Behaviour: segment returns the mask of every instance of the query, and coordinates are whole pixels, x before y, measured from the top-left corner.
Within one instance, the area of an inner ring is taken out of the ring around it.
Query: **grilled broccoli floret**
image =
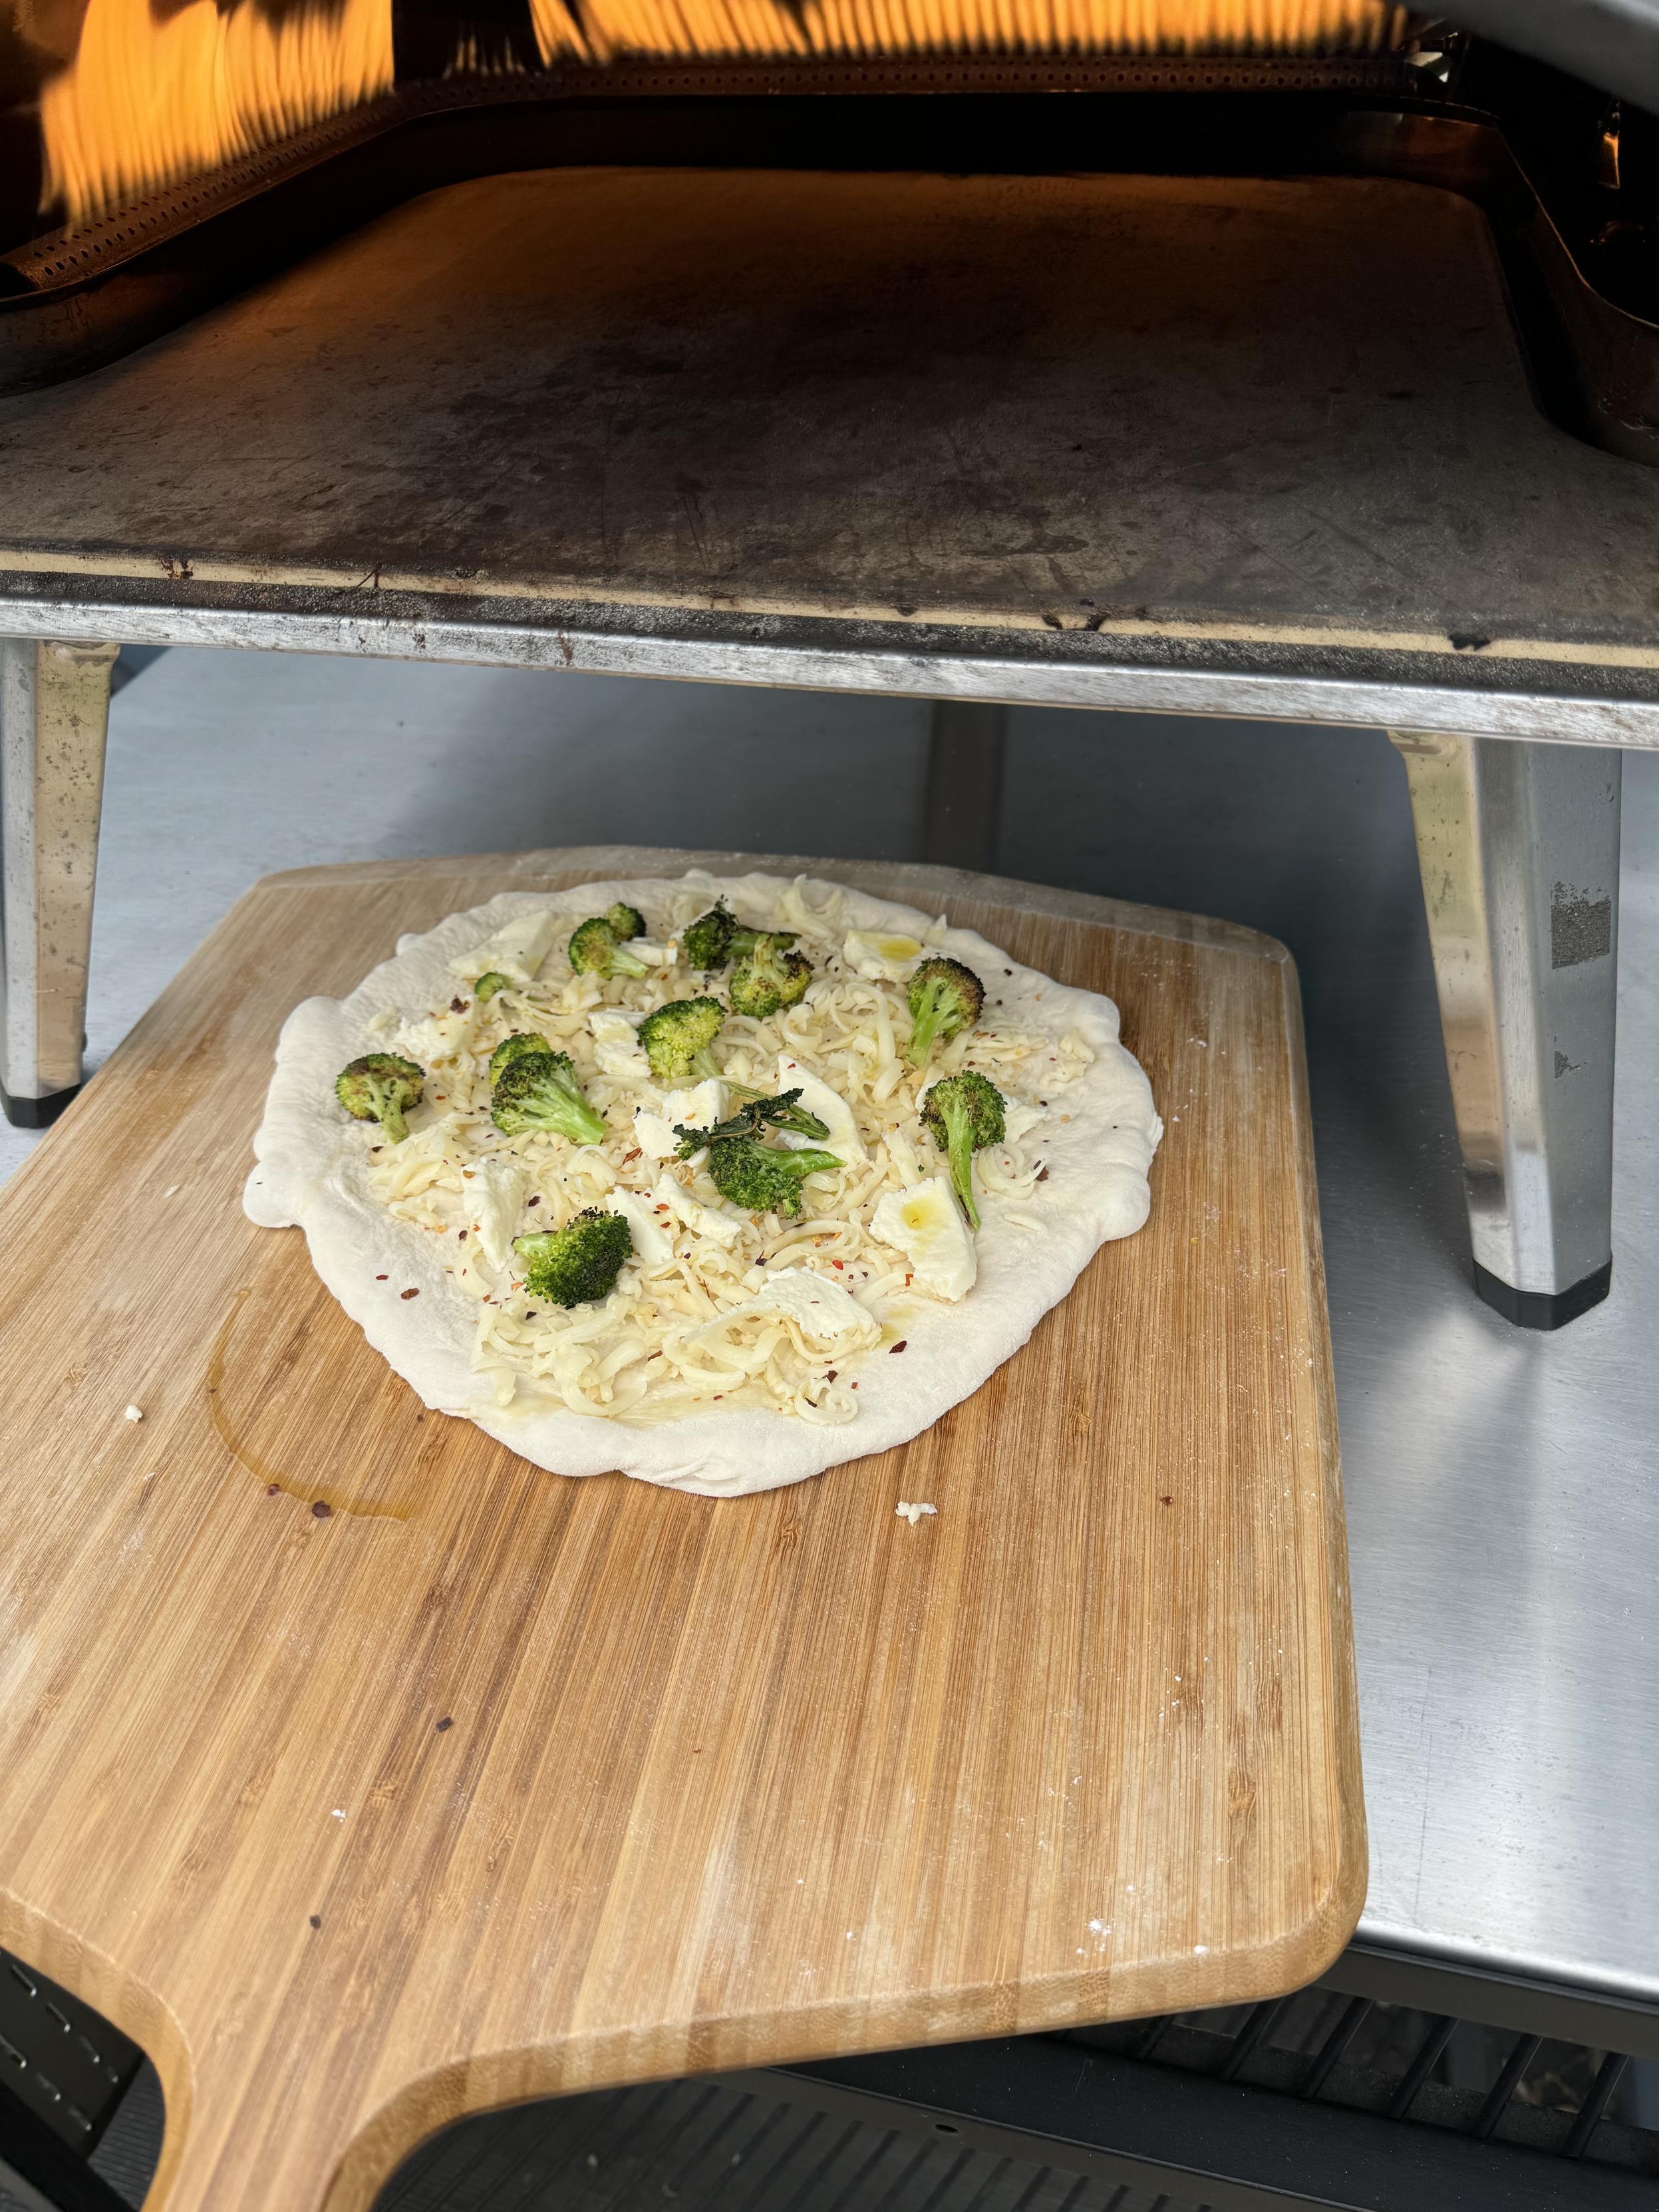
[[[607,979],[614,975],[642,976],[649,972],[647,966],[621,945],[606,916],[593,916],[580,925],[569,939],[568,951],[570,965],[575,973],[591,973]]]
[[[565,1308],[603,1298],[613,1290],[622,1265],[633,1251],[632,1234],[624,1217],[593,1207],[580,1212],[562,1229],[515,1238],[514,1249],[525,1263],[525,1287],[532,1296]]]
[[[978,1021],[985,999],[981,982],[970,969],[953,959],[941,957],[925,960],[911,973],[907,995],[914,1027],[906,1054],[913,1066],[925,1066],[935,1041],[944,1042]]]
[[[972,1192],[972,1154],[988,1145],[1002,1142],[1006,1131],[1004,1097],[988,1079],[975,1071],[967,1070],[935,1083],[927,1093],[921,1109],[921,1119],[949,1158],[952,1182],[972,1226],[977,1231],[981,1226]]]
[[[763,938],[769,936],[781,949],[795,944],[797,931],[766,932],[740,925],[722,898],[709,911],[688,926],[680,940],[690,964],[709,972],[750,954]]]
[[[619,944],[645,935],[646,925],[639,909],[619,901],[608,908],[605,920]]]
[[[508,1066],[517,1060],[530,1054],[548,1054],[555,1050],[550,1041],[538,1034],[520,1032],[511,1034],[496,1045],[491,1055],[489,1072],[492,1085],[498,1082]]]
[[[763,1136],[769,1126],[815,1139],[824,1139],[830,1134],[827,1124],[796,1103],[802,1095],[799,1087],[777,1096],[769,1096],[728,1081],[728,1088],[744,1101],[734,1115],[705,1131],[684,1129],[677,1124],[676,1133],[683,1138],[678,1157],[688,1158],[703,1144],[740,1133]]]
[[[480,1004],[487,1003],[501,990],[510,988],[510,978],[500,971],[491,970],[481,975],[473,986],[475,997]]]
[[[808,1174],[843,1165],[836,1155],[816,1150],[787,1151],[767,1146],[751,1133],[720,1138],[708,1145],[708,1173],[722,1195],[737,1205],[757,1212],[774,1212],[793,1219],[802,1212],[801,1182]],[[684,1135],[708,1142],[708,1133],[685,1132]]]
[[[759,936],[751,951],[739,958],[731,977],[730,994],[733,1012],[763,1020],[784,1007],[799,1002],[813,974],[810,963],[799,952],[789,949],[783,936],[769,933]]]
[[[597,1144],[606,1135],[606,1121],[587,1103],[570,1056],[562,1052],[544,1051],[522,1054],[508,1063],[493,1088],[490,1115],[495,1126],[508,1136],[537,1130],[562,1135],[574,1144]]]
[[[713,999],[699,998],[669,1002],[647,1017],[638,1028],[638,1041],[646,1052],[653,1076],[661,1083],[684,1084],[689,1079],[707,1079],[719,1076],[709,1049],[725,1019],[725,1010]]]
[[[721,899],[713,908],[690,924],[681,935],[684,956],[694,967],[710,971],[725,967],[731,957],[731,939],[738,927],[735,917]]]
[[[337,1076],[335,1087],[337,1100],[356,1119],[379,1121],[391,1142],[401,1142],[407,1133],[405,1115],[423,1097],[424,1074],[417,1064],[388,1053],[372,1053],[352,1060]]]

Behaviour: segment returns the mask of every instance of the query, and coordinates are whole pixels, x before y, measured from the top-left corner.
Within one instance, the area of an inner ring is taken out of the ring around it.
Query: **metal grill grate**
[[[108,2025],[98,2014],[9,1954],[0,1951],[0,2083],[68,2146],[86,2156],[92,2152],[143,2058],[137,2047]]]
[[[1394,2120],[1450,2130],[1477,2138],[1659,2179],[1659,2134],[1638,2126],[1620,2095],[1631,2062],[1626,2055],[1321,1990],[1250,2007],[1169,2015],[1122,2027],[1073,2031],[1063,2039],[1133,2059]]]

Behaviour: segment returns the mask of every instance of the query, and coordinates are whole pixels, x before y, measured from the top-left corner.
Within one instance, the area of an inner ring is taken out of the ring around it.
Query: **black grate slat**
[[[1543,2042],[1542,2036],[1524,2034],[1518,2038],[1477,2118],[1473,2132],[1482,2141],[1492,2137],[1526,2070]]]
[[[1582,2157],[1630,2061],[1626,2054],[1608,2053],[1603,2059],[1585,2102],[1579,2111],[1563,2150],[1563,2155],[1574,2160]]]
[[[1234,2081],[1288,2008],[1291,2000],[1283,1999],[1256,2005],[1247,2024],[1233,2041],[1217,2073],[1222,2081]]]
[[[1309,2099],[1316,2098],[1372,2009],[1371,2000],[1354,1997],[1345,2006],[1338,2021],[1315,2056],[1302,2086],[1301,2094]]]
[[[1405,2120],[1417,2096],[1441,2058],[1458,2024],[1455,2016],[1438,2015],[1427,2031],[1410,2065],[1386,2108],[1389,2119]]]

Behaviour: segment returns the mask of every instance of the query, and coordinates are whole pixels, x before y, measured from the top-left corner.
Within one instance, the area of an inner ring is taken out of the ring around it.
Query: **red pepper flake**
[[[458,1237],[464,1241],[468,1232],[466,1229],[464,1228],[457,1231]]]
[[[844,1267],[844,1261],[836,1258],[831,1263],[836,1269],[842,1271]]]
[[[902,1340],[890,1347],[890,1355],[903,1352],[907,1348],[908,1340]]]
[[[469,1002],[457,995],[450,1001],[450,1010],[458,1014],[465,1012],[468,1009]]]
[[[453,1717],[446,1716],[435,1723],[435,1732],[442,1733],[447,1731],[453,1726]]]
[[[526,1202],[527,1209],[535,1207],[540,1205],[542,1201],[539,1194],[532,1194]]]
[[[827,1372],[826,1382],[832,1382],[836,1380],[838,1370],[831,1370]]]
[[[1166,1506],[1172,1506],[1175,1502],[1173,1495],[1167,1494],[1160,1496],[1160,1503]]]
[[[370,1146],[369,1151],[373,1153],[378,1152],[383,1146],[380,1144],[376,1144]]]
[[[627,1164],[641,1156],[641,1148],[636,1147],[623,1156],[623,1164]]]
[[[309,1916],[309,1925],[313,1930],[320,1929],[322,1923],[320,1916],[314,1913]]]
[[[313,1516],[319,1519],[325,1519],[331,1516],[332,1509],[325,1500],[318,1499],[312,1504],[311,1511]]]
[[[388,1279],[388,1276],[384,1273],[375,1275],[376,1281],[385,1281]]]
[[[1046,1182],[1049,1176],[1049,1170],[1045,1164],[1037,1172],[1035,1180],[1039,1182]]]
[[[420,1294],[417,1287],[410,1287],[403,1291],[400,1294],[400,1298],[405,1302],[416,1297]]]
[[[265,1495],[270,1498],[280,1494],[280,1485],[276,1483],[272,1483],[267,1486]]]
[[[851,1389],[855,1390],[860,1387],[859,1383],[855,1379],[849,1386]]]

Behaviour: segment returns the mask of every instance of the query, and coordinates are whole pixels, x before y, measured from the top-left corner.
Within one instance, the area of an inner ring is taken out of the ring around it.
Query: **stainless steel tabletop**
[[[1219,723],[1158,726],[1158,744],[1135,745],[1127,718],[1020,716],[998,867],[1039,876],[1054,849],[1072,884],[1221,913],[1273,931],[1292,945],[1303,975],[1350,1536],[1372,1879],[1359,1936],[1462,1962],[1659,2001],[1659,1637],[1655,1634],[1659,1554],[1659,762],[1626,757],[1613,1290],[1607,1303],[1553,1337],[1509,1328],[1473,1296],[1450,1109],[1402,775],[1382,738]]]
[[[1219,914],[1274,932],[1292,946],[1304,979],[1350,1528],[1372,1870],[1363,1937],[1659,2003],[1659,1640],[1653,1632],[1659,1559],[1659,760],[1627,758],[1615,1270],[1610,1301],[1553,1338],[1510,1329],[1475,1299],[1402,769],[1379,733],[1021,709],[1013,714],[997,866],[1006,873]],[[306,656],[173,652],[116,700],[89,1015],[94,1060],[127,1027],[245,883],[270,868],[380,853],[473,850],[611,837],[875,855],[916,850],[924,712],[903,702]],[[786,779],[708,774],[713,763],[758,762],[787,738],[805,765]],[[27,1141],[0,1130],[0,1173]],[[177,856],[161,885],[155,853]]]

